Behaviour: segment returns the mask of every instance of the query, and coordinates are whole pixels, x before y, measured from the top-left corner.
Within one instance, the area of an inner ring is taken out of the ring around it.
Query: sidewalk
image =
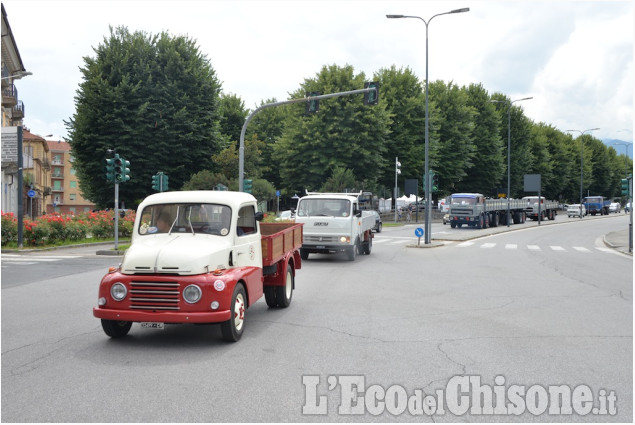
[[[629,232],[628,228],[623,230],[609,233],[604,236],[604,242],[608,247],[616,250],[628,255],[633,255],[632,252],[629,252]]]

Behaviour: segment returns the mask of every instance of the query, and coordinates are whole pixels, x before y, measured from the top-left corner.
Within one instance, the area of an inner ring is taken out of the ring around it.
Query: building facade
[[[2,101],[1,108],[3,133],[5,133],[5,128],[22,126],[25,110],[24,103],[18,98],[18,92],[15,82],[21,78],[31,74],[26,71],[8,21],[3,3],[1,9],[2,20],[1,25],[1,79]],[[2,211],[17,214],[19,198],[24,192],[24,187],[18,189],[18,168],[16,152],[17,146],[11,146],[7,148],[3,141],[0,182],[1,186]],[[11,156],[6,154],[12,152]],[[10,129],[15,132],[15,128]]]
[[[91,211],[95,208],[95,205],[83,197],[79,187],[79,181],[73,167],[73,159],[70,144],[64,141],[48,141],[49,154],[51,166],[50,180],[51,196],[47,198],[46,207],[46,213],[74,214]]]

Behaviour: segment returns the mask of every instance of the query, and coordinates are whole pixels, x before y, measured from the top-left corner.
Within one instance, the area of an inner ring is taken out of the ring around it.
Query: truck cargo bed
[[[276,263],[287,255],[288,253],[300,248],[302,246],[303,228],[303,223],[260,223],[262,255],[263,266],[269,266]]]

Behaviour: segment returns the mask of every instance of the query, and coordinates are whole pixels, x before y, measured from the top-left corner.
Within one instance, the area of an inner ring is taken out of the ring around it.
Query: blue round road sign
[[[422,237],[424,235],[424,231],[421,227],[415,229],[415,236],[420,237]]]
[[[29,190],[27,194],[29,198],[30,197],[32,198],[35,197],[36,193],[34,190],[33,190]]]

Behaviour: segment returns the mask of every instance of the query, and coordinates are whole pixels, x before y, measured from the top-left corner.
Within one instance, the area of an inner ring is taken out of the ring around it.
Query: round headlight
[[[186,287],[183,292],[183,297],[186,302],[191,304],[197,302],[201,299],[202,293],[201,288],[196,285],[193,284]]]
[[[112,285],[110,292],[113,299],[117,301],[121,301],[125,298],[127,294],[127,290],[124,284],[120,282],[116,282],[116,283]]]
[[[225,285],[226,286],[224,281],[219,279],[214,282],[214,288],[218,291],[222,291],[225,289]]]

